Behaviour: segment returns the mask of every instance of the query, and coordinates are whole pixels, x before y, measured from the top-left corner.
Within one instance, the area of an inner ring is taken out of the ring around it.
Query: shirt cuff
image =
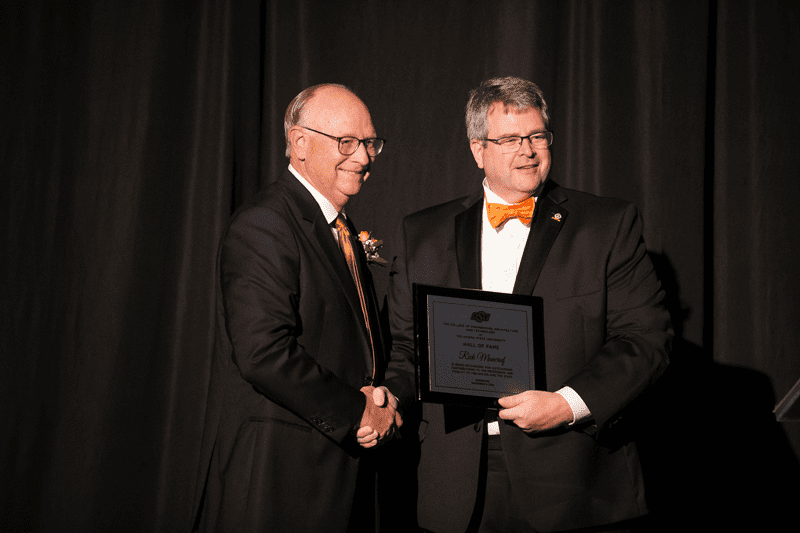
[[[570,387],[566,386],[555,392],[560,395],[568,402],[573,414],[573,421],[567,425],[572,425],[587,419],[591,417],[591,413],[582,398]]]

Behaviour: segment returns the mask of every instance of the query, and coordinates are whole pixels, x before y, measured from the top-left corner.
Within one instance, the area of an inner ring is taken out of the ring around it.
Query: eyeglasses
[[[342,137],[333,136],[304,126],[299,126],[303,128],[325,136],[337,141],[340,154],[345,155],[351,155],[357,151],[360,144],[364,144],[367,154],[371,157],[375,157],[380,154],[386,141],[380,138],[374,138],[360,139],[348,136]]]
[[[498,139],[484,139],[499,145],[501,153],[512,153],[518,151],[522,145],[523,139],[528,139],[532,147],[541,149],[546,148],[552,144],[553,138],[553,133],[549,131],[535,133],[525,137],[517,136],[511,136]]]

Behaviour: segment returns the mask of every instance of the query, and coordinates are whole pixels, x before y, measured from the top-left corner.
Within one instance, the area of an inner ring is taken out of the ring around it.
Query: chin
[[[339,193],[346,198],[351,198],[358,194],[361,188],[361,184],[349,186],[343,187],[339,189]]]
[[[530,192],[532,192],[537,188],[544,182],[546,178],[546,174],[544,175],[537,173],[534,175],[523,175],[521,184],[524,184],[524,189]]]
[[[523,192],[529,194],[536,190],[543,181],[539,179],[527,179],[519,183],[519,187],[516,189],[520,192]]]

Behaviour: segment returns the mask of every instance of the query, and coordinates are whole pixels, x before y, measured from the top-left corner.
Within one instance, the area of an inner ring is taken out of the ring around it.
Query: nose
[[[370,163],[370,158],[366,150],[366,148],[363,142],[360,142],[359,145],[354,153],[349,156],[356,161],[366,165]]]
[[[535,153],[530,137],[522,137],[521,145],[520,148],[520,152],[528,157],[532,157]]]

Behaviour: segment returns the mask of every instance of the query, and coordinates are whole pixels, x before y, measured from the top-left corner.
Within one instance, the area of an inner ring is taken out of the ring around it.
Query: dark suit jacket
[[[641,471],[635,444],[625,441],[606,445],[627,406],[655,380],[668,363],[669,316],[661,304],[663,294],[642,240],[640,215],[632,204],[565,189],[549,180],[539,198],[513,292],[543,297],[544,310],[546,390],[554,391],[567,384],[581,396],[594,416],[593,423],[528,435],[512,424],[500,423],[503,450],[519,510],[535,531],[553,531],[616,522],[646,513]],[[392,361],[413,355],[412,283],[480,289],[480,250],[483,192],[418,212],[404,219],[399,240],[401,249],[393,267],[389,303],[393,342]],[[476,497],[483,426],[483,413],[425,403],[422,411],[418,514],[420,526],[438,532],[464,533],[471,516]]]
[[[288,171],[235,214],[223,236],[218,253],[217,280],[217,333],[206,429],[202,446],[201,485],[207,468],[206,494],[201,516],[201,529],[212,531],[344,531],[347,527],[362,452],[350,432],[360,420],[367,401],[359,388],[382,381],[385,357],[373,286],[359,243],[354,242],[370,307],[377,365],[373,366],[373,358],[356,288],[329,226],[314,198]]]

